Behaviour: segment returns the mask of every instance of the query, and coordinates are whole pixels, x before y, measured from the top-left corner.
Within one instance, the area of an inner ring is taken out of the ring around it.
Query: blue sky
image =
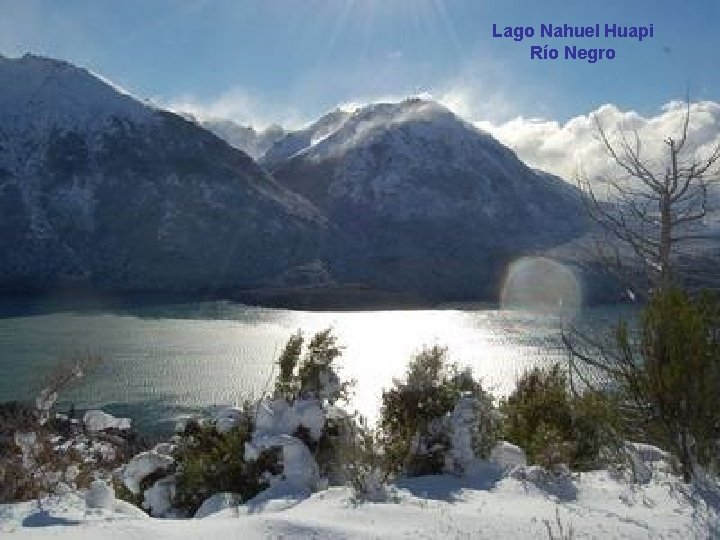
[[[681,97],[689,84],[693,99],[720,99],[720,0],[606,0],[602,1],[538,0],[129,0],[0,0],[0,53],[14,57],[29,51],[75,62],[99,72],[139,96],[248,122],[297,124],[313,118],[340,104],[426,93],[453,104],[458,111],[474,120],[505,121],[516,116],[552,118],[562,122],[608,102],[649,115],[671,99]],[[521,42],[490,37],[492,26],[568,23],[573,24],[612,23],[655,26],[655,38],[645,41],[568,40],[582,46],[612,46],[617,52],[615,60],[593,64],[560,60],[543,62],[529,59],[529,44],[548,44],[561,48],[567,43],[538,37]]]

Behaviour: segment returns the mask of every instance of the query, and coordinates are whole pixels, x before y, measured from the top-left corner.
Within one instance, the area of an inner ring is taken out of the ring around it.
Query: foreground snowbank
[[[112,509],[88,509],[83,498],[73,493],[43,503],[41,509],[36,502],[0,506],[0,532],[10,538],[42,538],[96,540],[135,538],[170,539],[227,538],[454,538],[548,538],[548,525],[558,534],[558,518],[567,532],[571,526],[576,538],[713,538],[720,532],[717,510],[712,508],[690,488],[670,476],[656,478],[643,485],[631,484],[602,470],[566,479],[575,488],[558,495],[549,484],[525,479],[515,469],[515,474],[466,478],[445,475],[408,479],[396,485],[392,502],[354,505],[349,488],[331,488],[298,500],[298,494],[279,491],[252,505],[219,504],[218,511],[203,519],[165,520],[150,518],[126,503],[116,500]]]

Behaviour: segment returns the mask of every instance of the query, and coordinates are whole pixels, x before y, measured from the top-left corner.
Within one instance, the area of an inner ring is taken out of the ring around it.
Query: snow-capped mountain
[[[277,130],[261,133],[230,124],[214,123],[215,131],[238,135],[234,143],[260,155],[273,138],[278,137],[260,161],[265,168],[194,121],[147,105],[91,72],[61,61],[28,55],[18,59],[0,58],[0,288],[50,288],[67,283],[120,290],[221,290],[306,285],[361,285],[369,289],[405,293],[428,299],[494,298],[508,261],[520,254],[541,250],[564,242],[583,232],[582,212],[576,190],[558,178],[528,169],[510,150],[436,103],[414,99],[399,103],[370,105],[352,112],[335,110],[303,130],[284,134]]]
[[[294,131],[288,133],[273,144],[262,157],[260,161],[266,166],[271,168],[275,165],[316,144],[339,129],[350,116],[349,112],[340,109],[336,109],[322,117],[306,128]]]
[[[229,143],[230,145],[243,151],[256,160],[262,157],[273,144],[286,135],[286,131],[281,127],[277,125],[272,125],[264,129],[257,130],[250,126],[243,126],[231,120],[221,119],[209,119],[200,122],[201,125]]]
[[[327,232],[327,222],[310,203],[274,182],[253,160],[207,131],[178,116],[143,104],[89,71],[61,61],[28,55],[18,59],[0,58],[0,286],[43,288],[70,281],[117,289],[212,289],[258,285],[296,265],[314,261],[320,238]]]
[[[531,170],[508,148],[435,102],[412,99],[397,103],[376,104],[357,109],[353,114],[334,112],[297,134],[290,134],[276,143],[262,161],[280,183],[309,199],[346,233],[346,248],[334,270],[351,280],[368,279],[376,286],[394,289],[407,287],[445,297],[483,296],[497,286],[508,260],[524,252],[545,249],[580,234],[586,226],[578,190],[553,175]]]

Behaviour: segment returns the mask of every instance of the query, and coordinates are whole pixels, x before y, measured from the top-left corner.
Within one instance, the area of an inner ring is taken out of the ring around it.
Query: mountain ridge
[[[585,230],[587,225],[578,190],[552,174],[535,172],[519,160],[514,152],[438,103],[414,98],[397,103],[378,103],[359,108],[352,113],[341,111],[329,113],[294,136],[290,134],[276,143],[261,161],[281,184],[307,198],[344,232],[345,242],[332,271],[346,280],[366,279],[376,287],[399,290],[409,286],[431,296],[454,299],[493,296],[510,260],[525,253],[541,251],[570,239]]]
[[[295,264],[304,264],[317,258],[318,239],[328,231],[327,221],[308,201],[279,185],[248,156],[207,131],[170,112],[147,106],[104,82],[86,70],[61,61],[28,55],[18,59],[5,59],[0,62],[0,127],[0,210],[0,282],[8,288],[18,283],[46,287],[67,283],[114,289],[190,290],[257,286]]]
[[[533,172],[508,148],[437,103],[419,99],[365,106],[352,112],[335,109],[299,131],[286,133],[272,143],[258,163],[199,123],[141,102],[89,71],[65,62],[31,56],[0,60],[0,231],[0,289],[23,283],[51,288],[67,284],[114,290],[181,291],[250,291],[262,303],[266,291],[284,297],[308,294],[311,289],[329,291],[333,299],[373,292],[436,302],[495,298],[506,267],[511,259],[565,242],[584,230],[577,190],[551,174]]]

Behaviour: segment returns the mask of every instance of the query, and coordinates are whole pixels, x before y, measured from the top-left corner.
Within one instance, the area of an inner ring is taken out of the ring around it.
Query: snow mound
[[[287,510],[297,505],[312,495],[312,491],[307,488],[290,481],[280,481],[260,493],[236,509],[240,515],[246,515],[273,512],[279,512]]]
[[[300,426],[307,429],[314,441],[319,439],[325,424],[325,413],[319,401],[312,399],[295,401],[292,405],[283,400],[263,401],[258,409],[255,434],[262,436],[289,434],[295,433]]]
[[[282,435],[265,435],[255,436],[252,441],[245,444],[245,459],[251,461],[256,460],[262,451],[275,448],[281,450],[281,461],[283,465],[283,472],[280,478],[271,478],[271,485],[280,480],[285,480],[298,486],[313,490],[317,487],[319,479],[319,469],[307,446],[300,439],[283,433]]]
[[[140,484],[143,479],[159,470],[166,469],[171,466],[174,462],[172,457],[153,451],[147,451],[136,455],[124,468],[122,474],[122,479],[125,486],[134,494],[139,494],[140,490]]]
[[[717,509],[683,493],[688,487],[675,478],[653,482],[641,488],[640,504],[629,506],[620,498],[628,484],[611,478],[605,470],[582,473],[576,481],[578,496],[569,504],[510,476],[489,488],[476,489],[462,479],[451,475],[427,476],[411,491],[403,489],[393,503],[353,504],[351,488],[331,488],[303,499],[303,491],[293,491],[295,486],[281,482],[236,509],[231,507],[202,520],[152,519],[127,503],[117,500],[114,513],[103,510],[88,514],[83,498],[71,492],[55,498],[0,506],[0,537],[23,540],[50,537],[56,540],[106,540],[122,538],[150,538],[156,540],[187,540],[199,538],[241,538],[247,540],[270,538],[343,538],[354,539],[383,538],[474,538],[528,540],[560,536],[559,527],[574,531],[573,538],[642,538],[695,539],[718,538]],[[540,468],[533,473],[542,476]]]
[[[506,441],[499,441],[491,451],[490,460],[500,466],[503,471],[508,472],[514,468],[519,466],[523,466],[527,465],[527,459],[525,453],[521,448]]]
[[[131,426],[131,420],[128,418],[117,418],[101,410],[87,410],[83,417],[83,422],[87,430],[93,432],[103,431],[109,429],[128,430]]]
[[[648,484],[654,477],[666,475],[670,470],[669,462],[671,458],[668,453],[654,446],[647,444],[626,441],[624,445],[624,449],[628,458],[631,477],[627,479],[642,484]]]
[[[212,515],[229,510],[233,510],[236,516],[238,513],[237,508],[241,501],[242,497],[238,494],[226,492],[221,492],[213,495],[204,501],[194,515],[194,518],[199,519],[205,518]]]
[[[160,479],[144,492],[142,507],[150,512],[153,517],[164,517],[168,515],[172,508],[172,501],[175,496],[176,488],[175,475]]]
[[[571,472],[566,466],[562,465],[558,466],[552,471],[538,465],[527,466],[519,465],[514,468],[510,473],[510,477],[525,484],[532,484],[541,492],[560,500],[567,501],[575,500],[578,492],[578,487],[575,482]]]
[[[102,480],[95,480],[85,495],[85,501],[87,508],[97,509],[114,510],[116,501],[115,497],[115,493],[112,487]]]

